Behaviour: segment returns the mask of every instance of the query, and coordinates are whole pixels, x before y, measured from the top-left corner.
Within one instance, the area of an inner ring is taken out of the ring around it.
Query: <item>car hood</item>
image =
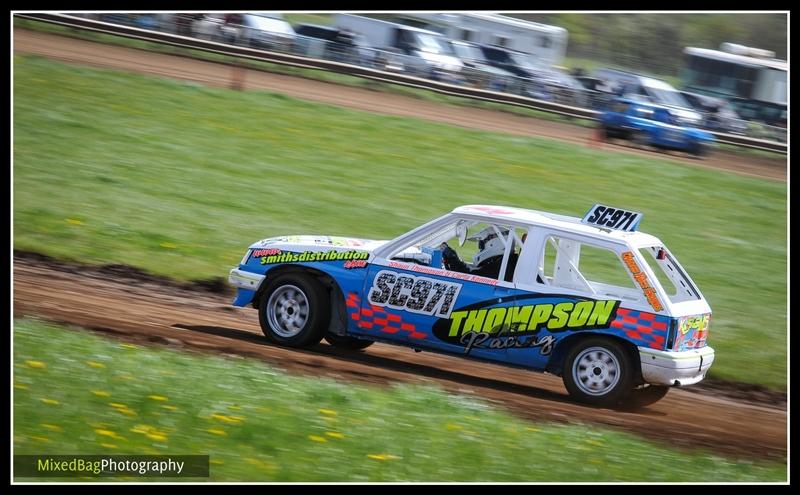
[[[386,240],[374,240],[346,237],[314,235],[293,235],[291,236],[286,236],[267,238],[252,244],[248,249],[277,249],[291,251],[321,251],[330,249],[347,251],[352,250],[365,251],[370,252],[390,241]]]

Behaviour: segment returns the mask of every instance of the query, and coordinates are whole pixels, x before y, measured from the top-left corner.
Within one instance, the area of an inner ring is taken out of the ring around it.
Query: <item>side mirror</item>
[[[459,246],[463,246],[466,240],[467,234],[467,225],[465,221],[461,219],[456,226],[456,234],[458,238]]]

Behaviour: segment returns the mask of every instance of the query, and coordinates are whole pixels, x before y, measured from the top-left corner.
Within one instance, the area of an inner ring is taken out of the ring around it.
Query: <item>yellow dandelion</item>
[[[319,409],[318,411],[322,414],[328,416],[337,416],[338,413],[334,410],[326,409]]]
[[[217,413],[213,413],[211,418],[225,423],[232,424],[239,424],[243,421],[241,417],[233,416],[228,416]]]
[[[108,405],[116,409],[127,409],[128,407],[127,405],[119,403],[108,403]]]
[[[167,436],[163,434],[151,432],[146,434],[147,437],[153,440],[160,441],[165,441],[167,440]]]
[[[169,242],[164,242],[159,245],[162,247],[168,249],[173,249],[177,248],[177,245],[173,243]]]
[[[117,412],[130,416],[136,416],[137,414],[134,410],[128,409],[116,409]]]
[[[205,430],[206,431],[213,434],[221,436],[226,436],[227,434],[224,430],[218,429],[212,429],[214,428]]]
[[[39,442],[48,443],[52,441],[49,438],[41,436],[31,436],[30,438]]]
[[[66,219],[67,223],[68,223],[72,225],[83,225],[84,221],[83,223],[81,220],[70,218],[68,218]]]
[[[51,399],[45,398],[41,398],[41,400],[44,404],[51,405],[59,405],[59,401]]]
[[[237,405],[231,405],[227,407],[229,408],[228,409],[236,411],[241,410],[241,407]]]
[[[41,369],[46,368],[46,364],[45,363],[40,361],[28,360],[27,362],[26,360],[26,365],[31,368],[37,369]]]
[[[122,343],[121,345],[120,343],[120,347],[127,349],[138,349],[138,346],[131,344],[126,343]]]
[[[93,389],[92,394],[98,397],[105,398],[110,397],[111,394],[109,392],[105,391],[98,391],[94,390]]]
[[[47,424],[40,424],[40,426],[46,429],[57,432],[61,432],[62,428],[61,427],[57,425]]]
[[[101,443],[101,446],[106,448],[113,449],[118,449],[118,447],[116,445],[108,443]]]
[[[135,380],[135,377],[129,374],[121,374],[116,377],[116,379],[121,380]]]
[[[162,408],[171,411],[176,411],[180,409],[177,406],[164,404],[165,405],[161,405]]]
[[[223,460],[215,459],[210,459],[209,462],[210,464],[219,465],[223,465],[224,463],[224,461]]]
[[[105,368],[105,365],[102,363],[97,362],[93,361],[86,361],[86,364],[93,368],[99,369],[101,368]]]
[[[149,395],[148,398],[155,401],[168,401],[168,398],[163,396],[155,395]]]
[[[328,441],[324,438],[324,437],[316,435],[309,435],[308,438],[313,441],[315,442],[324,443]]]
[[[116,434],[113,431],[101,429],[97,429],[93,430],[99,435],[112,437]]]
[[[462,430],[463,428],[462,426],[455,424],[448,423],[447,425],[446,423],[446,429],[449,430]]]
[[[527,427],[526,426],[525,431],[532,432],[540,432],[541,430],[537,428],[533,427]]]
[[[339,432],[326,432],[325,435],[334,438],[341,439],[345,437],[345,435]]]
[[[24,384],[14,384],[14,387],[15,389],[26,390],[28,389],[28,386]]]
[[[383,461],[394,460],[399,459],[400,457],[389,454],[368,454],[367,457],[371,459]]]

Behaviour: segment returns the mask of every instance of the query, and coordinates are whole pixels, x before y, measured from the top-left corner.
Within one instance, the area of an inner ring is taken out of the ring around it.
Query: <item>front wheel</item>
[[[307,347],[320,343],[330,322],[330,306],[328,294],[318,281],[305,273],[293,273],[278,276],[265,288],[259,308],[259,321],[264,335],[274,343],[291,347]]]
[[[570,395],[582,402],[592,405],[610,407],[625,401],[631,393],[634,373],[632,361],[623,347],[619,344],[609,339],[593,337],[580,341],[570,350],[565,359],[562,379]]]

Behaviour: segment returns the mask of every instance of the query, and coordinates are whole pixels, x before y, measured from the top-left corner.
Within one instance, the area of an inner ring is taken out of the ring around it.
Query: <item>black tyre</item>
[[[650,145],[649,137],[645,132],[641,131],[633,131],[630,136],[631,141],[638,147],[642,149],[649,149]]]
[[[609,339],[598,337],[592,337],[580,341],[569,351],[565,359],[562,379],[570,395],[582,402],[593,405],[609,407],[614,406],[625,401],[631,393],[633,384],[634,370],[631,358],[621,345]]]
[[[334,347],[343,349],[354,350],[362,350],[368,347],[374,343],[373,341],[362,339],[346,336],[341,336],[329,333],[325,334],[325,340]]]
[[[655,403],[662,399],[669,391],[670,387],[666,386],[648,385],[640,388],[633,389],[624,404],[625,407],[631,409],[638,409]]]
[[[700,143],[694,143],[690,150],[691,154],[696,158],[701,159],[708,154],[708,150],[707,146]]]
[[[271,341],[277,344],[292,347],[307,347],[320,343],[330,322],[330,304],[328,294],[318,281],[305,273],[291,273],[277,276],[265,289],[259,307],[259,321],[264,335]]]

